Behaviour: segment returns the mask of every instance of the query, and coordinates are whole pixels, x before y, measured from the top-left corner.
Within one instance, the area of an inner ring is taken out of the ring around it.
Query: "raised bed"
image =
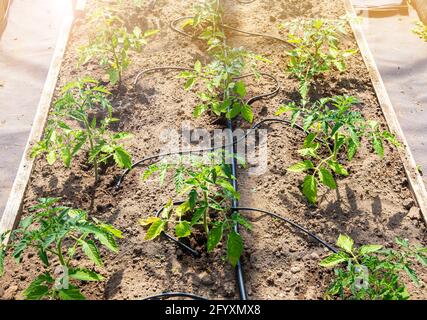
[[[86,29],[82,19],[75,21],[65,54],[62,58],[72,19],[65,21],[63,37],[59,43],[26,152],[5,213],[0,224],[0,231],[12,228],[21,213],[25,214],[38,197],[61,196],[64,204],[92,211],[91,215],[114,225],[124,232],[124,239],[120,241],[121,250],[118,255],[105,254],[105,268],[98,270],[107,278],[105,282],[82,284],[82,292],[92,299],[133,299],[146,297],[164,291],[183,291],[214,299],[239,298],[234,269],[222,261],[222,252],[218,251],[195,259],[173,243],[165,240],[145,242],[143,230],[137,221],[152,214],[165,203],[173,192],[173,185],[159,186],[157,181],[143,182],[140,178],[143,169],[135,169],[127,175],[119,191],[112,188],[122,171],[114,167],[106,167],[95,190],[91,170],[81,161],[75,161],[71,171],[58,164],[49,167],[43,159],[31,160],[27,154],[34,143],[40,139],[51,101],[68,81],[87,75],[101,79],[104,75],[95,63],[76,69],[77,58],[76,49],[85,42]],[[338,188],[334,191],[322,190],[317,208],[309,207],[299,189],[302,176],[286,173],[286,167],[300,160],[296,141],[303,141],[304,134],[286,127],[273,125],[267,126],[269,137],[269,172],[253,178],[244,170],[239,170],[237,176],[242,206],[260,208],[280,214],[308,228],[332,244],[340,233],[350,234],[357,243],[379,243],[391,246],[396,236],[418,243],[426,243],[425,227],[421,214],[426,209],[425,190],[398,124],[391,105],[362,33],[356,24],[352,25],[361,53],[351,58],[346,73],[333,72],[322,77],[316,89],[318,97],[345,94],[357,96],[362,102],[362,115],[376,120],[396,134],[405,146],[400,152],[387,146],[385,158],[381,160],[363,147],[349,166],[350,176],[337,180]],[[168,65],[192,66],[197,59],[205,63],[208,58],[198,42],[183,38],[167,27],[170,21],[191,10],[191,3],[164,0],[131,17],[132,22],[144,29],[156,27],[162,32],[144,48],[142,53],[133,56],[134,61],[124,78],[124,88],[113,100],[114,113],[121,121],[118,129],[134,133],[134,138],[126,143],[135,160],[157,153],[162,146],[158,138],[163,127],[180,130],[182,121],[191,121],[192,126],[212,129],[224,127],[221,123],[214,123],[208,115],[193,120],[191,113],[196,102],[196,90],[188,92],[182,90],[182,82],[172,73],[151,73],[133,85],[134,76],[143,69]],[[242,231],[246,247],[241,261],[245,274],[245,284],[249,298],[270,299],[320,299],[332,273],[317,266],[327,252],[316,242],[279,221],[257,213],[243,212],[254,225],[253,232]],[[336,18],[347,12],[354,14],[349,2],[311,1],[256,2],[241,4],[226,0],[224,21],[243,30],[261,33],[273,33],[278,23],[296,17],[315,17]],[[279,81],[281,89],[278,95],[268,100],[253,103],[256,120],[271,117],[282,102],[296,99],[297,83],[284,72],[287,62],[283,45],[277,41],[230,33],[229,39],[233,46],[242,46],[267,57],[273,62],[261,70],[275,75]],[[28,254],[19,266],[8,258],[4,277],[0,279],[1,298],[17,298],[43,267],[34,255]],[[255,95],[274,89],[274,83],[254,83],[250,87],[251,94]],[[425,289],[409,285],[413,299],[425,298]],[[88,1],[87,10],[93,10],[97,1]],[[352,38],[345,41],[347,47],[355,46]],[[249,127],[241,121],[235,121],[236,126]]]

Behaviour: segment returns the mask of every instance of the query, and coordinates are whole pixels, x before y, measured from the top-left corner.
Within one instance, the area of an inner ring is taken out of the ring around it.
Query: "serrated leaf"
[[[241,114],[244,120],[248,121],[250,123],[254,122],[253,121],[253,113],[252,109],[250,105],[244,104],[241,110]]]
[[[82,294],[78,288],[70,288],[68,289],[62,289],[58,291],[58,295],[61,300],[86,300],[86,297]]]
[[[379,250],[383,248],[383,246],[381,245],[364,245],[359,248],[359,254],[363,256],[364,255],[379,251]]]
[[[338,247],[342,248],[342,249],[348,253],[352,253],[354,244],[353,238],[352,240],[349,236],[342,234],[340,234],[336,243]]]
[[[175,229],[175,233],[178,238],[188,237],[191,233],[191,226],[190,222],[186,221],[182,221],[176,225]]]
[[[82,268],[71,268],[73,269],[69,269],[68,273],[69,277],[77,280],[84,281],[100,281],[104,280],[104,277],[94,271],[88,269]]]
[[[333,267],[347,260],[347,258],[344,254],[340,253],[335,253],[333,254],[332,254],[327,257],[320,262],[319,265],[323,267]]]
[[[202,66],[200,61],[196,61],[194,66],[194,70],[198,73],[201,73],[202,71]]]
[[[314,168],[314,164],[309,160],[304,160],[304,161],[297,163],[287,168],[287,171],[294,172],[302,172],[306,170],[312,169]]]
[[[180,217],[181,217],[190,210],[190,205],[189,201],[188,201],[183,202],[183,203],[176,207],[175,211],[177,216]]]
[[[208,207],[204,206],[196,209],[192,217],[191,224],[192,225],[197,224],[203,216]]]
[[[50,150],[52,151],[49,151],[46,157],[46,159],[49,165],[53,165],[56,161],[57,157],[55,150]]]
[[[147,226],[157,221],[162,220],[159,217],[151,216],[145,219],[140,219],[139,221],[142,226]]]
[[[114,155],[113,156],[116,163],[120,168],[125,168],[130,169],[132,166],[132,160],[130,154],[125,150],[121,147],[116,147],[114,151]]]
[[[349,173],[348,172],[342,165],[335,161],[328,161],[327,163],[330,168],[337,174],[345,176],[348,176]]]
[[[315,204],[317,200],[317,183],[316,178],[312,175],[308,175],[304,178],[303,185],[303,193],[307,199],[311,204]]]
[[[88,258],[98,266],[102,266],[103,265],[101,257],[97,247],[96,247],[95,243],[91,240],[81,240],[80,242],[83,251]]]
[[[372,144],[375,151],[382,159],[384,156],[384,147],[381,139],[375,135],[374,135],[372,139]]]
[[[207,251],[210,252],[218,245],[222,238],[223,234],[223,224],[221,223],[219,223],[216,225],[210,230],[207,242]]]
[[[247,93],[245,83],[243,81],[239,81],[235,83],[234,90],[241,98],[245,97]]]
[[[319,178],[320,180],[323,184],[331,189],[335,189],[337,188],[336,183],[330,171],[324,168],[320,168],[319,171]]]
[[[228,234],[227,249],[227,258],[230,263],[233,267],[235,267],[239,261],[241,255],[243,250],[243,240],[240,234],[233,230]]]
[[[166,223],[167,222],[159,219],[151,224],[150,228],[148,230],[144,239],[147,240],[152,240],[159,236],[164,229]]]
[[[421,284],[420,283],[419,280],[415,271],[407,265],[405,265],[404,264],[403,269],[407,274],[412,281],[417,285]]]

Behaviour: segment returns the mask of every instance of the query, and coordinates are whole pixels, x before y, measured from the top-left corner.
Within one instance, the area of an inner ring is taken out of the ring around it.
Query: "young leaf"
[[[301,172],[305,171],[309,169],[314,169],[314,164],[309,160],[304,160],[304,161],[297,163],[287,168],[287,171],[294,172]]]
[[[316,178],[312,175],[308,175],[304,178],[303,187],[303,192],[310,204],[315,204],[317,200],[317,183]]]
[[[243,98],[245,97],[247,92],[246,91],[246,87],[244,82],[243,81],[239,81],[235,83],[234,89],[237,94],[241,97]]]
[[[140,219],[139,221],[142,226],[147,226],[157,221],[162,220],[159,217],[151,216],[145,219]]]
[[[334,253],[323,259],[319,264],[320,266],[325,267],[332,267],[337,265],[347,260],[347,258],[344,254],[340,253]]]
[[[100,281],[105,280],[103,276],[91,270],[83,268],[71,268],[73,269],[69,269],[69,277],[77,280],[84,281]]]
[[[376,252],[383,248],[383,246],[381,245],[364,245],[359,248],[359,254],[363,256],[371,253]]]
[[[348,172],[342,165],[335,161],[328,161],[328,166],[337,174],[345,176],[348,176]]]
[[[331,189],[335,189],[337,188],[336,183],[330,171],[324,168],[320,168],[319,171],[319,176],[320,180],[323,184]]]
[[[148,230],[146,235],[144,239],[147,240],[152,240],[159,236],[164,229],[166,222],[162,220],[159,219],[151,224],[150,228]]]
[[[116,147],[114,151],[114,159],[117,165],[121,168],[125,168],[130,169],[132,166],[132,162],[130,154],[125,150],[121,147]]]
[[[81,240],[80,242],[83,251],[88,258],[98,266],[102,266],[103,265],[101,257],[97,247],[96,247],[95,243],[91,240]]]
[[[182,221],[176,225],[175,229],[175,233],[178,238],[188,237],[191,233],[191,224],[187,221]]]
[[[242,106],[241,110],[241,114],[243,118],[244,119],[250,123],[254,122],[253,121],[253,113],[252,108],[248,105],[246,104]]]
[[[227,249],[227,256],[228,260],[233,267],[235,267],[239,261],[241,255],[243,250],[243,240],[240,234],[233,230],[228,234]]]
[[[223,223],[218,223],[210,230],[207,243],[207,251],[210,252],[218,245],[222,238],[223,234]]]
[[[349,236],[342,234],[340,234],[336,243],[338,247],[342,248],[342,249],[348,253],[352,253],[354,244],[353,238],[352,240]]]
[[[61,289],[58,291],[58,295],[61,300],[86,300],[85,296],[81,293],[79,289],[72,287],[74,288],[65,289]]]

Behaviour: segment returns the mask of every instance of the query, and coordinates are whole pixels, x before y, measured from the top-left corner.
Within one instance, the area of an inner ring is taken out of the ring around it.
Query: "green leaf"
[[[247,93],[245,83],[243,81],[239,81],[235,83],[234,90],[241,98],[245,97]]]
[[[338,247],[342,248],[342,249],[348,253],[352,253],[354,244],[353,238],[352,240],[349,236],[342,234],[340,234],[336,243]]]
[[[175,229],[175,233],[178,238],[188,237],[191,233],[191,226],[190,222],[186,221],[182,221],[176,225]]]
[[[320,180],[323,184],[331,189],[335,189],[337,188],[336,183],[330,171],[324,168],[320,168],[319,171],[319,176]]]
[[[49,165],[53,165],[56,161],[57,157],[55,150],[50,150],[52,151],[49,151],[46,157],[46,159]]]
[[[348,176],[349,173],[348,172],[342,165],[335,161],[328,161],[328,166],[337,174],[345,176]]]
[[[0,244],[0,277],[2,277],[4,273],[4,266],[5,252],[3,248],[2,249]]]
[[[417,285],[420,285],[420,283],[416,273],[413,269],[408,266],[410,265],[405,265],[404,264],[403,269],[407,274],[412,281]]]
[[[317,183],[316,178],[312,175],[308,175],[304,178],[303,185],[303,192],[310,204],[315,204],[317,200]]]
[[[359,248],[359,254],[363,256],[371,253],[376,252],[383,248],[383,246],[381,245],[364,245]]]
[[[189,204],[191,209],[195,209],[193,208],[195,207],[198,195],[196,190],[194,189],[192,189],[189,194]]]
[[[117,165],[121,168],[125,168],[130,169],[132,166],[132,160],[130,154],[121,147],[116,147],[114,153],[114,159]]]
[[[223,234],[223,223],[218,223],[210,230],[207,243],[207,251],[210,252],[218,245],[222,238]]]
[[[304,161],[297,163],[287,168],[287,171],[294,172],[302,172],[309,169],[314,169],[314,164],[309,160],[304,160]]]
[[[177,206],[175,210],[176,214],[178,217],[182,217],[185,213],[189,211],[191,207],[189,201],[186,201],[181,204],[182,205]]]
[[[62,300],[86,300],[85,296],[82,294],[78,288],[70,288],[68,289],[62,289],[58,291],[59,298]]]
[[[29,286],[23,293],[24,297],[28,300],[39,300],[48,295],[49,293],[49,289],[48,284],[50,284],[54,282],[54,281],[50,275],[46,272],[38,276]]]
[[[254,122],[253,121],[253,112],[251,106],[250,106],[246,104],[241,108],[241,114],[243,118],[244,119],[250,123]]]
[[[232,106],[230,111],[228,112],[227,112],[226,116],[228,119],[232,119],[234,118],[241,113],[242,107],[243,106],[239,103],[234,103]]]
[[[193,116],[196,118],[200,117],[200,115],[206,111],[208,107],[206,105],[202,104],[201,105],[197,105],[194,110],[193,112]]]
[[[427,257],[420,253],[418,253],[417,252],[416,257],[420,262],[423,266],[427,266]],[[0,275],[1,277],[1,272]]]
[[[203,206],[196,209],[195,212],[192,217],[191,224],[192,225],[194,225],[198,223],[203,216],[208,207],[205,206]]]
[[[109,80],[112,85],[114,85],[118,82],[119,78],[119,71],[117,69],[111,68],[107,71],[109,78]]]
[[[344,254],[340,253],[336,253],[332,254],[327,257],[320,262],[319,265],[323,267],[332,267],[337,265],[347,260],[347,258]]]
[[[188,78],[185,84],[184,85],[185,90],[189,90],[190,89],[194,86],[196,79],[194,78]]]
[[[158,221],[153,222],[148,230],[146,235],[144,239],[147,240],[152,240],[159,236],[164,229],[165,225],[166,225],[166,221],[160,220],[156,220]]]
[[[372,144],[375,151],[382,159],[384,156],[384,147],[381,139],[375,135],[374,135],[372,140]]]
[[[200,61],[196,61],[194,66],[194,70],[198,73],[201,73],[202,71],[202,66]]]
[[[118,251],[118,246],[112,234],[103,230],[103,229],[91,224],[85,224],[79,226],[80,231],[85,232],[92,233],[94,236],[100,243],[113,252],[117,253]]]
[[[160,221],[161,219],[159,217],[151,216],[145,219],[140,219],[139,221],[142,226],[147,226],[157,221]]]
[[[228,234],[227,249],[227,258],[230,263],[233,267],[235,267],[239,261],[241,255],[243,250],[243,240],[240,234],[233,230]]]
[[[61,149],[61,157],[63,162],[66,167],[70,167],[71,161],[71,152],[69,148],[67,147],[65,147]]]
[[[74,269],[69,269],[69,277],[77,280],[84,281],[100,281],[105,280],[103,276],[91,270],[83,268],[72,268]]]
[[[97,247],[96,247],[95,243],[91,240],[81,240],[80,242],[83,251],[88,258],[98,266],[102,266],[103,265],[101,257]]]
[[[49,266],[49,262],[47,254],[45,250],[42,249],[44,248],[39,248],[38,253],[38,255],[40,259],[43,263],[45,266]],[[0,275],[1,277],[1,273],[0,271]],[[1,265],[1,261],[0,263]],[[0,254],[1,255],[1,252]],[[0,258],[1,260],[1,257]]]

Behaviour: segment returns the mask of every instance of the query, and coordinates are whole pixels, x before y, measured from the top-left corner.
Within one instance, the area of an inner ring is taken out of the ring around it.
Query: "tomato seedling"
[[[202,82],[207,90],[198,94],[203,103],[196,106],[193,113],[193,117],[198,117],[208,110],[218,116],[224,116],[229,119],[233,119],[240,115],[242,118],[251,123],[253,122],[253,111],[250,105],[247,104],[245,100],[247,93],[246,85],[242,76],[246,65],[249,64],[251,69],[255,76],[259,77],[259,73],[256,68],[256,61],[268,62],[268,60],[239,48],[232,48],[225,45],[213,55],[213,61],[207,65],[203,67],[199,61],[195,62],[194,71],[184,71],[178,77],[186,79],[185,88],[187,90],[191,89],[198,81]]]
[[[126,28],[124,22],[120,17],[116,16],[112,10],[97,10],[91,16],[88,22],[90,31],[88,44],[79,48],[80,60],[80,64],[83,65],[91,60],[99,61],[100,66],[105,69],[109,77],[109,80],[112,85],[118,84],[119,88],[121,84],[123,72],[127,69],[131,62],[129,54],[129,50],[140,52],[142,46],[147,43],[147,38],[157,33],[159,30],[150,30],[142,32],[140,28],[135,26],[131,33]]]
[[[30,209],[31,214],[20,221],[19,227],[11,232],[10,243],[7,248],[4,244],[0,250],[0,257],[4,257],[9,248],[12,256],[20,263],[25,252],[36,252],[46,270],[38,276],[23,293],[26,299],[33,300],[48,299],[75,300],[85,299],[79,288],[68,281],[103,281],[103,276],[93,270],[77,266],[80,260],[75,256],[80,251],[93,263],[100,268],[103,264],[97,244],[98,243],[116,254],[119,249],[115,239],[122,238],[122,233],[110,225],[102,223],[95,219],[89,222],[87,213],[82,210],[58,205],[59,198],[40,198],[37,204]],[[3,270],[3,259],[0,259],[0,271]]]
[[[218,0],[207,0],[203,2],[193,5],[193,17],[185,20],[181,26],[183,28],[189,26],[192,30],[193,36],[206,42],[208,46],[208,52],[218,48],[223,43],[225,36],[222,27],[222,18],[223,10]]]
[[[227,258],[231,265],[235,266],[239,260],[243,249],[243,240],[240,234],[233,230],[234,225],[239,224],[250,230],[252,226],[245,218],[238,213],[229,214],[232,199],[239,199],[239,193],[234,190],[230,180],[235,179],[231,174],[231,166],[223,162],[217,164],[213,163],[219,160],[218,153],[208,155],[209,162],[206,157],[191,156],[181,158],[178,164],[161,163],[150,166],[144,173],[145,180],[155,172],[159,172],[160,180],[162,184],[167,173],[170,169],[174,172],[173,177],[178,195],[186,197],[185,201],[175,208],[171,199],[161,212],[159,217],[151,216],[139,222],[148,228],[145,239],[153,240],[166,230],[169,224],[175,225],[175,235],[179,238],[189,237],[201,225],[207,238],[207,251],[210,252],[214,250],[226,235],[227,239]]]
[[[307,100],[308,95],[312,81],[320,74],[325,73],[335,68],[341,72],[346,69],[345,60],[358,51],[351,49],[347,50],[341,49],[340,36],[346,33],[345,26],[346,20],[331,21],[322,19],[315,19],[313,20],[294,20],[283,25],[289,31],[288,36],[288,42],[296,46],[294,49],[288,52],[290,59],[287,71],[299,80],[299,91],[303,101]]]
[[[427,248],[412,246],[405,239],[395,239],[399,249],[391,249],[385,248],[381,245],[372,244],[355,247],[353,239],[345,235],[340,235],[337,241],[337,246],[342,250],[337,253],[331,254],[320,262],[320,266],[328,268],[334,268],[334,277],[325,295],[327,299],[335,298],[357,300],[407,300],[410,296],[404,282],[401,278],[401,273],[403,270],[415,284],[419,285],[419,280],[416,273],[413,269],[413,265],[417,262],[423,266],[427,266]]]
[[[129,133],[124,132],[112,133],[107,131],[109,125],[119,120],[112,116],[112,107],[107,97],[110,93],[104,87],[99,85],[97,81],[90,78],[86,78],[69,83],[63,88],[61,97],[54,103],[43,139],[34,146],[31,153],[32,157],[46,154],[46,160],[50,166],[60,157],[66,167],[70,167],[72,159],[82,150],[87,151],[88,155],[88,160],[94,167],[95,182],[98,182],[98,168],[101,163],[105,163],[108,159],[113,158],[116,164],[122,168],[130,168],[132,163],[130,155],[118,141],[131,137]],[[97,112],[103,113],[101,120],[97,120]],[[71,122],[77,122],[73,126]]]
[[[291,112],[291,122],[293,126],[300,118],[304,129],[308,133],[302,148],[297,152],[306,159],[291,166],[287,170],[291,172],[302,172],[306,174],[302,188],[303,193],[311,204],[315,204],[317,200],[318,185],[322,184],[331,189],[337,189],[334,174],[348,176],[348,171],[340,161],[347,153],[347,160],[351,161],[365,138],[371,142],[374,152],[382,158],[384,154],[384,140],[397,147],[401,146],[395,137],[388,130],[381,130],[378,122],[371,120],[366,120],[360,112],[351,110],[353,106],[359,103],[356,97],[348,96],[336,96],[331,98],[323,98],[311,105],[299,106],[294,102],[281,106],[276,114],[279,115],[286,112]]]

